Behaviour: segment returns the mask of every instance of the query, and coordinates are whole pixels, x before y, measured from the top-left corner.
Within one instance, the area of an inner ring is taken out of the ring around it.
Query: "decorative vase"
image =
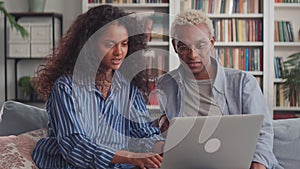
[[[28,11],[31,12],[44,12],[45,4],[46,4],[46,0],[28,0]]]

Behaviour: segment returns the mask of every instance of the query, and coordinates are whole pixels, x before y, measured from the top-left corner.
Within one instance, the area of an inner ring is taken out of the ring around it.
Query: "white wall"
[[[70,25],[79,14],[81,14],[82,8],[82,4],[81,0],[46,0],[45,12],[52,12],[61,13],[63,16],[63,32],[65,33],[67,29],[68,29]],[[4,31],[3,26],[4,26],[3,22],[4,22],[2,13],[0,16],[0,108],[3,103],[5,98],[4,93],[5,95],[4,72]],[[4,1],[4,5],[8,12],[27,12],[28,10],[27,0],[0,0]],[[14,95],[14,83],[13,79],[14,75],[13,68],[13,62],[9,61],[7,66],[8,68],[8,98],[12,98]],[[34,73],[33,67],[35,67],[40,63],[37,61],[30,62],[20,63],[22,67],[22,72],[29,72]]]

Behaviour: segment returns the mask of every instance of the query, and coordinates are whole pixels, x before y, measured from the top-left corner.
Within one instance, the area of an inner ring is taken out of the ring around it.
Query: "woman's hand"
[[[162,159],[162,158],[159,154],[151,153],[137,153],[125,151],[117,151],[114,156],[111,162],[112,163],[114,164],[119,163],[125,163],[134,165],[139,167],[142,169],[146,169],[146,167],[151,168],[157,168],[161,167]]]
[[[159,141],[157,142],[153,145],[152,152],[159,154],[162,156],[163,156],[163,151],[165,142],[163,141]]]

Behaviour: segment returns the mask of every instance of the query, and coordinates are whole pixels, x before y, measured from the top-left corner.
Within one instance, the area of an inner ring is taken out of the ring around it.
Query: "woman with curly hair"
[[[77,18],[61,40],[46,64],[41,66],[38,71],[38,91],[46,101],[46,110],[49,117],[48,136],[38,141],[33,152],[33,158],[39,168],[131,168],[135,166],[142,168],[150,167],[155,168],[160,167],[162,158],[158,153],[163,144],[162,139],[159,135],[159,128],[153,127],[142,95],[136,86],[143,86],[141,78],[140,74],[130,75],[137,64],[132,64],[135,60],[130,60],[120,69],[126,57],[133,55],[140,56],[146,47],[144,42],[145,36],[141,30],[136,18],[120,9],[109,5],[102,5],[91,9]]]

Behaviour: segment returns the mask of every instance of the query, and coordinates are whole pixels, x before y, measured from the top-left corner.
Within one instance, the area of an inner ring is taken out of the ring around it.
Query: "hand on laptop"
[[[142,169],[151,168],[157,168],[161,167],[162,159],[162,158],[159,154],[151,153],[137,153],[126,151],[117,151],[114,156],[112,160],[112,162],[113,164],[118,163],[125,163],[134,165]]]
[[[160,124],[158,124],[162,134],[164,132],[169,128],[169,122],[167,118],[166,114],[164,114],[159,118],[159,122],[158,123]]]
[[[252,162],[251,167],[250,165],[250,169],[266,169],[266,167],[265,166],[261,164],[256,162]]]

